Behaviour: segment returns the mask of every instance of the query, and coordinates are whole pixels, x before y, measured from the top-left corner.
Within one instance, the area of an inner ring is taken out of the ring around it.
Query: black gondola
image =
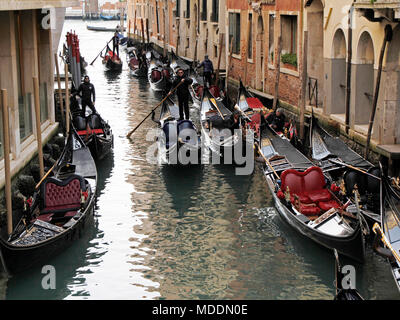
[[[247,130],[251,130],[253,132],[255,141],[260,142],[261,125],[265,123],[264,117],[262,113],[264,106],[260,100],[252,95],[244,86],[240,80],[240,82],[238,93],[237,100],[235,107],[240,113],[245,121]],[[252,140],[248,142],[253,143]]]
[[[238,145],[239,140],[242,136],[242,131],[240,127],[240,121],[239,117],[234,118],[232,111],[225,107],[221,98],[217,98],[212,95],[208,88],[204,87],[203,92],[200,109],[200,119],[202,136],[204,147],[209,150],[218,157],[230,159],[231,161],[234,160],[234,150]]]
[[[140,54],[138,49],[135,48],[137,47],[133,47],[133,49],[127,54],[128,60],[128,67],[129,65],[131,75],[135,76],[136,77],[146,77],[147,73],[147,62],[146,64],[144,57],[141,62],[139,56],[139,54]]]
[[[343,179],[343,186],[346,190],[347,196],[353,198],[353,190],[355,185],[357,185],[360,198],[361,212],[371,227],[375,222],[380,222],[380,185],[379,181],[380,175],[380,170],[353,150],[344,142],[340,138],[332,136],[318,124],[318,120],[312,114],[311,119],[309,134],[310,155],[314,163],[322,168],[324,172],[328,172],[332,179],[338,182]],[[366,172],[366,174],[356,170],[359,169]],[[354,211],[357,210],[353,206],[350,210]]]
[[[103,55],[102,58],[103,58],[102,62],[105,67],[106,71],[121,71],[122,69],[122,65],[123,65],[122,61],[118,55],[113,53],[113,51],[107,46],[104,57]]]
[[[7,240],[0,239],[0,257],[6,272],[11,275],[32,267],[61,252],[80,237],[94,211],[97,183],[97,173],[96,166],[90,151],[72,127],[62,154],[53,171],[53,177],[47,177],[41,184],[39,189],[35,192],[31,206],[27,209]]]
[[[184,61],[179,57],[172,51],[171,54],[171,61],[170,66],[175,76],[178,69],[180,69],[184,70],[186,76],[188,74],[190,70],[190,66]]]
[[[167,91],[170,85],[169,78],[170,80],[170,71],[168,66],[164,65],[161,61],[157,60],[153,57],[150,61],[149,63],[148,72],[148,80],[150,84],[151,89],[155,91]]]
[[[331,191],[321,168],[317,167],[309,160],[286,139],[281,138],[272,128],[266,126],[266,130],[262,130],[261,147],[264,158],[269,162],[264,171],[267,183],[273,197],[277,211],[284,220],[297,231],[319,244],[330,249],[336,248],[339,253],[360,262],[364,261],[365,249],[364,238],[360,228],[361,223],[359,217],[347,212],[346,206],[351,202],[344,196]]]
[[[353,288],[344,288],[342,284],[343,278],[342,268],[340,263],[338,254],[336,249],[334,249],[335,261],[335,283],[336,291],[334,300],[345,301],[360,300],[364,300],[362,296],[360,294],[357,289]]]
[[[383,175],[382,174],[381,184],[382,192],[381,211],[382,213],[380,226],[377,222],[373,228],[374,232],[376,233],[389,251],[387,258],[396,286],[400,292],[400,198],[397,192],[393,188],[388,177]]]
[[[110,126],[98,113],[92,114],[89,110],[89,114],[84,118],[79,114],[73,116],[73,121],[78,134],[82,140],[89,148],[91,152],[94,159],[98,160],[102,159],[110,153],[113,147],[114,140],[112,131]]]
[[[162,130],[158,138],[159,164],[197,164],[199,163],[201,143],[197,128],[196,127],[191,120],[180,120],[178,105],[172,100],[172,99],[167,98],[163,103],[159,118],[157,122]],[[184,157],[187,161],[182,161]],[[189,156],[193,155],[193,159]],[[186,154],[182,155],[184,151]],[[186,152],[192,152],[189,154]]]

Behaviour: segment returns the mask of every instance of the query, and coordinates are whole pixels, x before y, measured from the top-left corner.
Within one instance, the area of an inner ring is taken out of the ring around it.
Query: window
[[[283,63],[288,63],[297,66],[297,16],[281,15],[282,45],[282,49],[281,58]]]
[[[180,17],[180,0],[176,0],[176,17]]]
[[[274,44],[274,30],[275,20],[275,16],[271,14],[270,16],[269,14],[269,55],[268,60],[270,61],[270,65],[274,63],[274,49],[275,51]]]
[[[186,13],[185,18],[190,18],[190,0],[186,0]]]
[[[229,13],[229,41],[230,45],[232,42],[232,53],[235,54],[240,54],[240,13]]]
[[[218,56],[218,48],[215,44],[214,46],[214,57],[217,58]]]
[[[214,22],[218,22],[219,18],[219,0],[212,0],[212,6],[211,21]]]
[[[202,6],[201,17],[201,21],[206,21],[207,19],[207,0],[202,0]]]
[[[248,22],[249,34],[247,50],[248,50],[248,59],[252,59],[252,52],[253,48],[252,39],[252,13],[249,13]]]
[[[22,41],[21,43],[22,36],[21,32],[20,17],[17,12],[15,22],[15,37],[17,68],[18,90],[18,105],[20,133],[20,138],[22,142],[24,140],[33,133],[32,122],[32,97],[31,93],[26,93],[24,89],[24,79],[22,74],[22,70],[23,62],[21,59]]]

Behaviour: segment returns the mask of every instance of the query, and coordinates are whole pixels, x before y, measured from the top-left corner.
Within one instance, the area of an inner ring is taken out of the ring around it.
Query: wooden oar
[[[128,133],[126,137],[129,139],[130,137],[139,127],[156,109],[171,95],[175,92],[174,91],[184,82],[181,81],[176,87],[172,89],[166,97],[154,108],[151,111],[135,128]]]
[[[332,159],[329,159],[327,160],[333,163],[345,166],[352,169],[360,172],[370,176],[379,180],[381,180],[381,178],[369,173],[366,171],[361,169],[345,163],[344,162]]]
[[[48,176],[53,170],[57,164],[57,161],[49,170],[42,178],[35,187],[35,189],[38,189],[41,184]]]
[[[372,229],[374,232],[376,234],[381,237],[382,242],[385,244],[392,253],[397,262],[400,263],[400,258],[399,253],[397,253],[388,240],[382,229],[379,225],[378,223],[375,223]]]
[[[280,178],[279,176],[272,166],[268,160],[264,155],[260,147],[256,141],[253,145],[257,147],[258,151],[268,165],[271,169],[272,171],[279,180]]]
[[[102,52],[108,45],[112,40],[112,39],[108,41],[106,45],[99,53],[95,58],[90,64],[91,65],[93,65],[94,61],[95,62]]]

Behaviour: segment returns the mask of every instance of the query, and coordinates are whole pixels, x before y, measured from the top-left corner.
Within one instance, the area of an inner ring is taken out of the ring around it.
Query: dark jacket
[[[286,119],[284,115],[284,114],[280,113],[282,114],[278,117],[275,112],[273,112],[269,115],[268,115],[266,119],[270,126],[271,125],[275,125],[278,127],[274,130],[277,131],[283,131],[285,124]]]
[[[212,61],[208,59],[205,59],[199,66],[199,68],[204,67],[203,71],[206,72],[210,72],[212,73],[214,71]]]
[[[91,98],[92,94],[93,96],[93,103],[95,100],[95,89],[93,84],[89,82],[90,83],[83,82],[79,87],[77,92],[75,93],[78,94],[82,99],[83,100],[88,101],[92,101]]]
[[[182,79],[185,79],[185,82],[179,86],[176,90],[176,92],[178,99],[189,99],[190,96],[189,87],[193,82],[194,81],[190,78],[184,77],[180,77],[178,76],[173,82],[172,87],[174,88],[180,83]]]
[[[118,36],[114,35],[112,39],[113,45],[115,47],[119,45],[120,39]]]

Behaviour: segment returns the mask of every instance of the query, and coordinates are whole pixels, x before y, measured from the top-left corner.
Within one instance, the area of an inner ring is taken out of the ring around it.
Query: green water
[[[115,137],[114,153],[98,163],[98,198],[92,226],[86,230],[85,236],[62,254],[46,262],[56,268],[56,290],[42,290],[41,282],[44,276],[39,267],[9,279],[0,279],[0,293],[7,299],[332,299],[334,294],[334,255],[300,235],[282,221],[274,208],[261,170],[257,167],[251,176],[236,176],[233,167],[208,165],[183,168],[162,167],[147,163],[145,154],[151,142],[145,140],[146,133],[156,125],[149,119],[133,136],[133,143],[124,137],[159,101],[160,97],[151,91],[146,79],[140,80],[130,77],[126,62],[120,75],[110,75],[104,72],[100,58],[87,70],[96,88],[96,108],[112,127]],[[353,264],[356,268],[357,288],[366,299],[398,299],[399,295],[385,260],[377,256],[368,247],[366,263],[362,265],[343,259],[342,264]],[[88,31],[83,21],[66,21],[63,34],[68,30],[76,30],[79,36],[82,54],[90,63],[112,34]],[[101,24],[114,27],[115,22],[101,22]],[[192,107],[191,113],[195,119],[197,110]]]

